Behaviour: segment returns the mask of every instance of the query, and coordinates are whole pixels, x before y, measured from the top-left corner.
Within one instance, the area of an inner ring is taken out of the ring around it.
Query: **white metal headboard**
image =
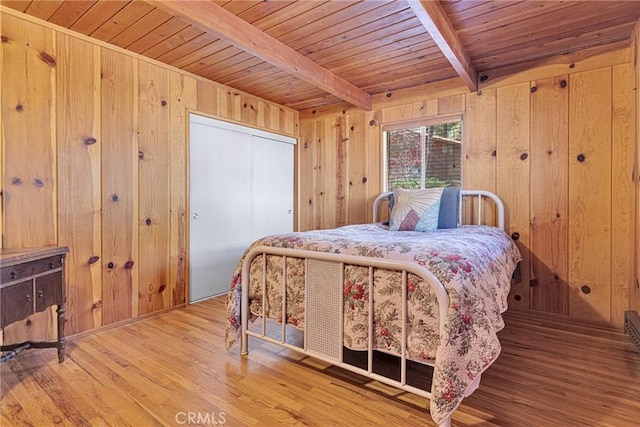
[[[460,190],[460,195],[461,199],[464,197],[477,197],[478,199],[477,216],[475,224],[482,224],[482,198],[485,197],[491,199],[495,204],[498,217],[498,227],[503,230],[505,229],[505,216],[504,205],[501,199],[495,194],[491,192],[483,190]],[[378,213],[380,205],[385,199],[388,200],[392,192],[381,193],[374,201],[373,210],[373,222],[379,222]],[[460,209],[459,218],[460,223],[462,223],[462,209]]]

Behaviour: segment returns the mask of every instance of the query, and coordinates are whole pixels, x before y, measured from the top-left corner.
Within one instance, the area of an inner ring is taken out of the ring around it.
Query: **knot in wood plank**
[[[45,52],[41,52],[39,56],[40,59],[44,62],[51,67],[55,67],[56,65],[56,61],[52,56]]]

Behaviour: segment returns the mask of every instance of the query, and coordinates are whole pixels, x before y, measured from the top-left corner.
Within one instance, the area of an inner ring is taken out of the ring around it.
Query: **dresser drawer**
[[[17,280],[34,275],[46,272],[50,270],[62,267],[62,259],[59,255],[37,260],[22,264],[2,268],[0,271],[0,283],[5,283]]]
[[[28,280],[24,282],[15,284],[11,286],[0,289],[0,307],[3,307],[0,311],[0,329],[12,323],[23,319],[32,314],[34,305],[33,284],[32,280]]]
[[[53,305],[60,305],[65,301],[62,301],[62,297],[61,284],[63,279],[62,276],[62,271],[43,276],[37,278],[35,282],[35,312],[40,312]]]

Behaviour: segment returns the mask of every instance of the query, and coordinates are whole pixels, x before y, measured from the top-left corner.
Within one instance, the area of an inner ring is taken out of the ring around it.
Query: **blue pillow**
[[[448,187],[443,190],[440,200],[439,214],[438,218],[437,227],[439,229],[458,228],[458,224],[460,199],[460,190],[455,187]]]

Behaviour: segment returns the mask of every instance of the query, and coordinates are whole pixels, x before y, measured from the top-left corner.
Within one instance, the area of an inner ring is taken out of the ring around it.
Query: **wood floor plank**
[[[238,426],[433,426],[427,399],[397,390],[278,346],[250,338],[250,355],[241,358],[237,348],[227,352],[223,345],[226,314],[222,296],[124,325],[70,338],[67,347],[68,359],[59,365],[54,350],[30,350],[1,365],[0,398],[0,421],[3,426],[95,425],[106,426],[176,426],[190,412],[202,417],[197,425]],[[453,416],[453,427],[594,426],[637,427],[640,416],[640,355],[624,333],[610,327],[569,320],[562,316],[515,312],[505,314],[506,326],[499,334],[503,349],[500,357],[483,375],[480,388],[463,402]],[[300,335],[294,330],[287,332],[287,341],[296,342]],[[268,329],[279,333],[278,325],[269,325]]]

